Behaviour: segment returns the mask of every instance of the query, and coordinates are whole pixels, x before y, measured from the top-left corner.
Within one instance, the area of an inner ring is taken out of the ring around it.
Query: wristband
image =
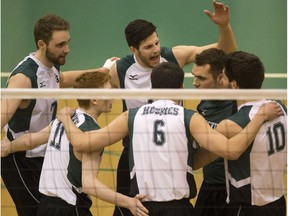
[[[116,59],[112,61],[111,59],[107,59],[103,66],[104,67],[110,70],[112,66],[113,66],[116,61]]]

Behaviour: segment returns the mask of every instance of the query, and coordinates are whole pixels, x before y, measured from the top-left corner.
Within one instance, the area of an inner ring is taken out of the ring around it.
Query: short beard
[[[65,57],[61,59],[59,58],[60,57],[56,58],[53,53],[48,50],[50,49],[47,49],[45,54],[47,59],[55,65],[63,65],[67,62],[66,61]]]

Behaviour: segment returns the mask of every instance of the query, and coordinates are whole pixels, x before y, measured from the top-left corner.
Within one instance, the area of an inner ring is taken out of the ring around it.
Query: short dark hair
[[[183,86],[184,76],[184,72],[183,70],[178,64],[169,62],[163,62],[165,63],[160,63],[160,64],[153,68],[151,75],[151,80],[152,88],[156,89],[161,88],[171,88],[175,89],[180,88]]]
[[[256,55],[241,51],[237,51],[226,55],[224,59],[224,61],[225,73],[228,78],[230,82],[234,80],[236,81],[240,89],[260,89],[262,85],[264,79],[265,73],[264,65],[261,61]]]
[[[142,19],[137,19],[133,21],[132,21],[126,26],[125,31],[125,35],[127,43],[129,47],[132,46],[137,49],[139,49],[140,43],[151,35],[155,32],[157,27],[152,23]]]
[[[223,50],[215,48],[210,48],[209,49],[202,51],[200,54],[196,54],[194,63],[199,66],[203,66],[207,64],[211,65],[210,66],[210,70],[209,70],[212,75],[214,80],[218,77],[219,74],[221,74],[224,68],[223,57],[224,59],[225,53]]]
[[[38,48],[37,42],[40,40],[43,40],[46,44],[50,44],[49,43],[52,38],[52,35],[54,31],[59,31],[63,30],[65,31],[70,29],[70,25],[69,22],[62,18],[56,15],[50,14],[40,18],[35,24],[34,29],[34,39],[36,44],[37,50]]]
[[[106,83],[110,81],[110,76],[108,73],[98,72],[87,72],[80,75],[75,79],[75,84],[74,82],[73,88],[79,89],[80,88],[100,88],[104,86],[105,84]],[[84,99],[77,99],[77,101],[80,107],[87,108],[89,108],[90,100]]]

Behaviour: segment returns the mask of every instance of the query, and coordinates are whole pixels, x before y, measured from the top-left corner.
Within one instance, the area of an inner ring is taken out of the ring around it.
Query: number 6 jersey
[[[129,110],[128,124],[129,128],[130,143],[129,150],[129,158],[131,186],[130,195],[143,194],[147,196],[142,201],[164,201],[179,200],[185,198],[193,198],[196,194],[196,187],[192,171],[193,154],[196,148],[192,146],[192,138],[189,129],[190,120],[195,111],[187,110],[181,106],[177,105],[172,101],[168,100],[159,100],[152,103],[133,109]]]

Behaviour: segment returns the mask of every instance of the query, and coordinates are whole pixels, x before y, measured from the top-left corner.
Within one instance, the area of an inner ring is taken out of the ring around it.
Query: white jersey
[[[238,160],[232,161],[228,161],[228,175],[230,182],[230,201],[238,203],[244,203],[247,205],[253,205],[262,206],[277,200],[284,195],[284,183],[283,178],[287,164],[287,117],[285,112],[285,116],[281,116],[273,120],[264,123],[258,132],[253,142],[241,156]],[[262,104],[268,102],[265,100],[261,100],[243,104],[238,109],[240,110],[235,114],[228,118],[236,123],[243,128],[252,120]]]
[[[47,98],[43,99],[32,99],[28,107],[24,109],[18,108],[8,123],[5,127],[6,136],[7,136],[9,140],[13,140],[19,137],[24,134],[37,132],[48,126],[51,120],[55,118],[57,107],[57,100],[53,98]],[[34,53],[32,53],[18,64],[11,74],[10,77],[19,73],[21,73],[28,77],[31,80],[32,88],[39,88],[39,90],[49,88],[60,88],[60,75],[59,68],[54,67],[49,68],[42,64],[39,60],[35,58]],[[45,153],[46,145],[42,145],[34,149],[26,151],[26,157],[43,157]]]
[[[129,110],[129,134],[131,141],[129,155],[131,186],[131,195],[142,194],[146,196],[142,201],[164,201],[179,200],[185,198],[193,198],[196,194],[196,186],[192,172],[193,160],[193,155],[194,149],[192,145],[192,138],[189,131],[189,126],[190,120],[195,111],[187,110],[181,106],[177,105],[172,101],[166,100],[159,100],[150,104]]]
[[[82,167],[81,162],[75,157],[72,146],[68,140],[62,124],[57,120],[57,119],[53,122],[45,156],[41,174],[40,178],[39,191],[44,194],[51,197],[57,197],[62,199],[68,203],[72,205],[76,205],[78,203],[77,199],[82,196],[83,198],[81,200],[87,199],[87,195],[82,193],[82,182],[81,178],[82,174]],[[75,114],[72,119],[76,126],[83,131],[99,129],[99,127],[95,120],[89,115],[77,109]]]
[[[142,67],[137,61],[134,55],[129,55],[116,62],[117,70],[121,88],[130,89],[151,89],[151,78],[152,68]],[[161,47],[160,54],[160,63],[169,61],[178,64],[178,63],[173,53],[171,48]],[[123,110],[139,107],[147,103],[147,99],[124,99],[123,102]]]

